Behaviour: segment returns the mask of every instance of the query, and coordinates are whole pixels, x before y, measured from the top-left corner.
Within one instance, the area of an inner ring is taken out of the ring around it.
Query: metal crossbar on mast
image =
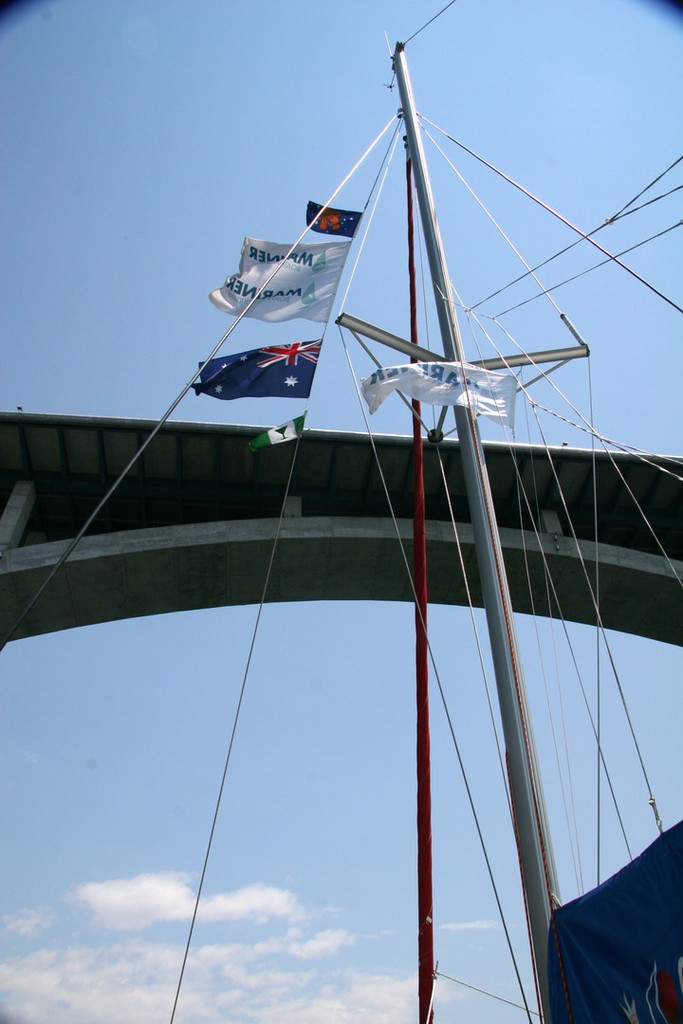
[[[476,419],[472,410],[457,405],[454,410],[474,535],[508,762],[509,778],[536,972],[544,1021],[551,1023],[547,982],[547,942],[551,920],[551,900],[559,898],[555,870],[528,711],[511,603],[501,547]],[[465,362],[464,351],[450,294],[450,285],[416,113],[403,45],[398,43],[392,58],[397,81],[418,200],[444,353],[449,361]]]

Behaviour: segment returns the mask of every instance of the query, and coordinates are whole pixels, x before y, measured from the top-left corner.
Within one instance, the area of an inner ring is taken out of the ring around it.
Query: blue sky
[[[411,36],[444,5],[397,0],[245,5],[230,2],[39,0],[17,6],[0,20],[3,367],[0,409],[158,419],[231,322],[206,299],[237,267],[243,236],[289,242],[301,232],[307,200],[325,201],[397,110],[387,46]],[[256,612],[248,606],[103,625],[9,644],[0,660],[0,795],[4,832],[0,909],[0,1020],[14,1024],[147,1024],[168,1019]],[[415,1014],[415,918],[412,613],[409,607],[331,604],[266,606],[176,1021],[191,1024],[350,1022],[361,1011],[374,1024],[408,1022]],[[633,0],[509,4],[502,0],[460,0],[407,46],[419,112],[588,231],[603,223],[680,156],[683,21],[669,5]],[[590,365],[577,361],[534,390],[536,400],[575,422],[579,412],[608,437],[652,451],[680,454],[681,314],[612,264],[552,293],[591,347]],[[433,709],[436,952],[442,971],[513,1000],[519,999],[437,693]],[[473,785],[525,980],[528,976],[516,870],[468,612],[441,608],[431,614],[435,655]],[[546,706],[560,691],[578,761],[575,776],[584,887],[595,882],[595,769],[580,695],[563,638],[546,624],[521,621],[520,636],[544,762],[564,898],[580,891],[568,850]],[[613,634],[611,642],[665,824],[681,818],[680,653],[658,644]],[[464,306],[473,306],[521,272],[517,259],[431,142],[427,151],[451,276]],[[401,154],[393,164],[343,308],[399,334],[408,334]],[[569,231],[432,130],[447,155],[529,263],[538,263],[575,239]],[[653,822],[602,652],[607,742],[635,853],[654,839]],[[365,430],[338,330],[328,329],[307,419],[313,428]],[[173,418],[272,426],[303,410],[281,399],[223,403],[189,394]],[[683,306],[681,235],[675,229],[624,258],[657,289]],[[531,350],[570,343],[554,307],[538,299],[499,319],[515,342]],[[615,253],[680,221],[676,194],[603,230],[597,238]],[[439,1021],[518,1021],[520,1012],[441,979],[437,999]],[[602,259],[584,244],[540,272],[548,287]],[[374,155],[339,196],[339,206],[362,208],[379,165]],[[596,639],[591,629],[570,630],[591,696],[595,691]],[[609,810],[604,808],[603,870],[615,870],[627,859]],[[549,442],[588,446],[587,435],[544,413],[541,427]],[[379,433],[409,432],[402,405],[388,401],[371,421]],[[267,328],[250,320],[226,343],[235,351],[260,346]],[[317,324],[268,327],[268,341],[316,338]],[[527,282],[481,308],[491,317],[535,293]],[[515,438],[539,442],[539,430],[520,401]],[[682,182],[679,168],[646,195],[659,195]],[[369,369],[367,357],[350,346],[356,376]],[[475,337],[461,316],[466,349],[474,357]],[[504,440],[496,424],[481,424],[485,438]],[[356,243],[339,293],[349,284]]]

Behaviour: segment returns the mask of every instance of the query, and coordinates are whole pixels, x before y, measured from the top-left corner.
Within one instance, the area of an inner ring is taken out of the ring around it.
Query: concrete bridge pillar
[[[9,499],[0,519],[0,557],[9,548],[14,548],[19,545],[36,500],[36,488],[32,481],[19,480],[15,483]]]

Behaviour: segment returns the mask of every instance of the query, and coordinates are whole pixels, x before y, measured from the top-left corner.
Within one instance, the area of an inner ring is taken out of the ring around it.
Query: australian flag
[[[307,224],[311,230],[332,235],[344,236],[353,238],[362,214],[358,212],[335,209],[325,207],[310,201],[307,207]]]
[[[228,400],[246,397],[288,397],[305,398],[309,396],[321,348],[322,340],[270,346],[217,358],[210,360],[202,370],[198,382],[192,385],[197,395],[203,393],[222,400]]]

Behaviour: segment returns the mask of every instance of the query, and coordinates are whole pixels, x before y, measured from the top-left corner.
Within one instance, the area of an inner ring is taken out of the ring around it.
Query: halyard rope
[[[448,139],[498,175],[552,215],[586,241],[596,248],[660,298],[679,312],[683,314],[683,308],[666,296],[630,267],[622,262],[619,258],[600,245],[592,236],[597,229],[590,233],[585,232],[549,205],[501,170],[460,142],[448,133],[423,116],[421,120],[443,134]]]
[[[55,576],[73,552],[102,509],[113,495],[129,472],[135,465],[193,385],[206,365],[216,356],[226,341],[259,298],[259,292],[252,297],[234,320],[215,346],[210,354],[185,385],[128,462],[117,478],[97,504],[75,536],[67,545],[60,556],[0,641],[0,653],[12,638],[21,624],[52,581]],[[324,205],[329,205],[383,137],[394,122],[392,117],[337,187]],[[261,286],[261,292],[276,275],[280,269],[286,265],[287,259],[309,230],[307,225],[296,240],[290,247],[287,255],[275,265],[274,269]]]
[[[296,441],[277,525],[273,539],[269,560],[245,666],[222,775],[217,797],[191,920],[170,1017],[170,1024],[174,1021],[197,916],[220,808],[235,739],[237,727],[244,698],[257,636],[271,576],[276,551],[281,531],[301,438],[298,434]]]
[[[526,997],[504,912],[495,880],[493,871],[470,785],[443,687],[440,674],[429,639],[427,638],[430,659],[460,771],[494,896],[496,902],[514,970],[519,984],[521,996],[526,1006],[529,1021],[531,1021],[531,1011],[526,1003]],[[373,456],[377,467],[402,557],[408,581],[416,608],[419,612],[409,564],[400,530],[377,451],[374,438],[363,403],[356,377],[342,331],[340,326],[342,342],[356,391],[357,397],[373,452]]]

